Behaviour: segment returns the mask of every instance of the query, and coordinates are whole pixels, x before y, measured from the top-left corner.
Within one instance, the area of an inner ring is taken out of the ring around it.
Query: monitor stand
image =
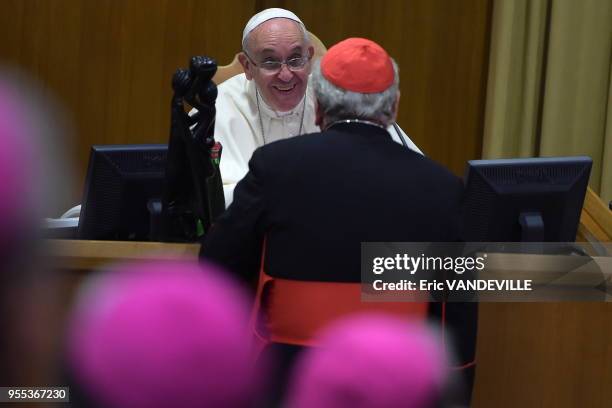
[[[521,242],[544,242],[544,222],[542,218],[541,213],[537,212],[524,212],[519,215],[519,223],[521,226]]]

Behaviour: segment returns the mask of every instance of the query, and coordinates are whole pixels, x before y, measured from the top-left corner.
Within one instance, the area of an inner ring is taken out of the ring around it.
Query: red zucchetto
[[[370,40],[362,38],[350,38],[337,43],[328,50],[321,60],[321,72],[326,79],[337,87],[353,92],[364,93],[376,93],[383,92],[392,85],[394,78],[394,71],[392,62],[390,57],[384,49],[376,43]]]

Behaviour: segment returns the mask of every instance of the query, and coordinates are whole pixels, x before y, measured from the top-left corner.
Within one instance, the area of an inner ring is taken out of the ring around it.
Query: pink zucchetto
[[[332,84],[345,90],[360,93],[380,93],[389,88],[394,83],[394,70],[391,58],[381,46],[370,40],[362,38],[349,38],[332,46],[321,59],[320,65],[322,75]]]
[[[253,366],[248,333],[248,306],[241,290],[212,266],[192,263],[151,261],[125,265],[106,271],[83,287],[70,321],[67,339],[67,363],[69,371],[86,396],[101,405],[115,408],[220,407],[244,407],[250,403],[254,386]]]
[[[424,326],[383,315],[362,315],[344,319],[321,333],[321,347],[307,350],[295,367],[292,386],[289,391],[288,408],[397,408],[422,408],[432,406],[440,395],[446,381],[447,367],[444,348],[440,340]]]

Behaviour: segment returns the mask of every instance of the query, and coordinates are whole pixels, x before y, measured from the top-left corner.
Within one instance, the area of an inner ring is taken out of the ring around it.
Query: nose
[[[278,74],[277,74],[279,79],[285,82],[289,82],[293,77],[293,73],[288,67],[286,64],[282,64],[282,65]]]

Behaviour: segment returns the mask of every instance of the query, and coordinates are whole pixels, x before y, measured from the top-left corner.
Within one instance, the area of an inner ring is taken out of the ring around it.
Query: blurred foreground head
[[[0,337],[0,384],[29,384],[33,385],[51,382],[46,371],[51,369],[47,359],[54,354],[50,350],[54,345],[49,335],[57,324],[53,310],[56,305],[54,277],[47,273],[37,256],[39,232],[43,216],[60,212],[60,202],[70,196],[72,186],[67,166],[69,155],[69,130],[62,110],[43,89],[19,73],[0,70],[0,326],[2,330]]]
[[[420,408],[436,406],[445,386],[447,375],[446,353],[440,339],[422,325],[410,324],[403,320],[386,316],[374,314],[350,317],[335,324],[321,333],[321,346],[307,350],[296,365],[287,406],[293,408],[315,407],[320,408]]]
[[[69,374],[85,397],[84,406],[95,406],[115,408],[210,407],[245,407],[250,403],[254,386],[253,366],[247,327],[248,307],[242,292],[230,281],[213,267],[181,262],[147,262],[117,267],[87,282],[81,291],[71,318],[67,341],[67,366]]]
[[[15,233],[19,232],[30,220],[35,205],[31,185],[34,181],[38,164],[35,159],[35,142],[32,137],[33,133],[25,116],[27,107],[15,90],[0,78],[0,181],[0,198],[0,247],[4,249],[9,245]]]
[[[43,93],[42,89],[33,82],[16,73],[8,73],[0,70],[0,181],[0,251],[11,253],[7,248],[13,247],[25,240],[36,238],[36,232],[44,216],[49,216],[60,211],[61,201],[70,196],[72,185],[70,181],[70,172],[66,165],[71,145],[67,135],[71,132],[65,120],[65,115],[57,103]]]

